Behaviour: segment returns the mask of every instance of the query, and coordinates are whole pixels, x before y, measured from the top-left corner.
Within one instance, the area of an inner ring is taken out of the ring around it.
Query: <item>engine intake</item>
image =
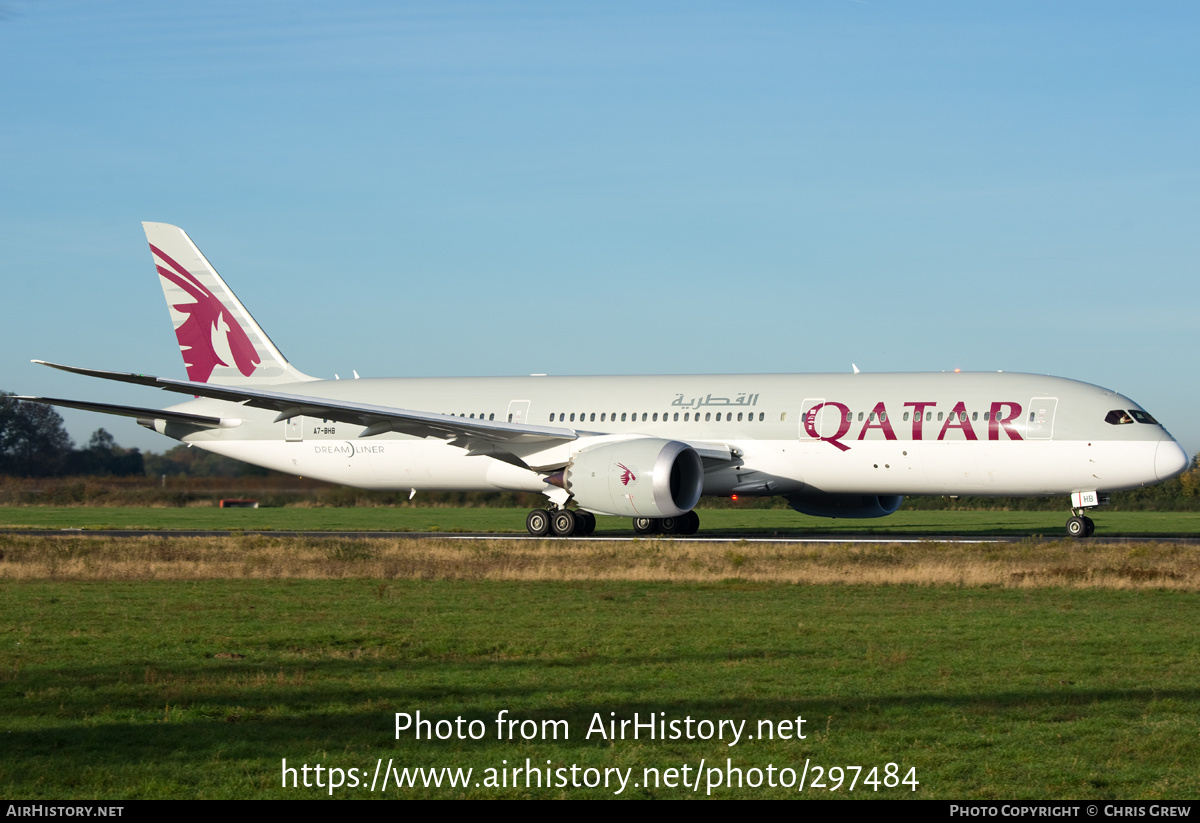
[[[654,438],[639,438],[585,448],[574,455],[563,476],[565,487],[583,509],[604,514],[633,517],[677,517],[693,509],[701,496],[704,470],[701,458],[693,448],[681,442]]]

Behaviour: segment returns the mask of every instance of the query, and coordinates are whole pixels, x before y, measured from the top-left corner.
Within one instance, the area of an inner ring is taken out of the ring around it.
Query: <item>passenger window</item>
[[[902,417],[903,421],[907,422],[909,419],[909,412],[905,412]]]
[[[684,413],[684,422],[688,422],[689,420],[689,413]]]
[[[642,413],[642,422],[646,422],[647,420],[647,413]]]
[[[621,422],[625,422],[626,420],[626,414],[628,413],[622,413],[621,416]]]
[[[652,422],[657,422],[658,418],[658,413],[653,413],[652,418]]]
[[[711,413],[706,413],[705,416],[705,420],[706,422],[711,421]]]
[[[852,422],[853,418],[853,413],[851,412],[847,412],[846,415],[846,422]]]
[[[932,412],[928,412],[927,411],[925,420],[928,422],[932,420]],[[940,418],[940,412],[939,414],[939,420]]]
[[[739,412],[737,418],[738,422],[742,422],[743,417],[743,413]]]
[[[943,419],[943,412],[938,411],[937,418],[940,423]]]
[[[673,420],[677,422],[679,419],[679,415],[676,411],[673,416]]]
[[[716,415],[715,419],[719,422],[722,418],[722,415],[719,411]]]
[[[973,422],[978,421],[978,412],[976,411],[977,412],[972,412],[972,413],[971,417]]]

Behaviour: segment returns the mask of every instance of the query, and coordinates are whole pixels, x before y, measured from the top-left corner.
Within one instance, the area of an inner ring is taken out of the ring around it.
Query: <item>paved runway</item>
[[[713,543],[734,542],[773,544],[838,543],[882,544],[934,542],[969,543],[1013,543],[1028,539],[1032,535],[1013,535],[881,534],[863,535],[845,534],[741,535],[724,533],[720,534],[684,536],[595,535],[588,537],[534,537],[528,534],[510,533],[385,532],[373,531],[175,530],[99,530],[69,529],[51,530],[3,529],[0,534],[50,536],[157,537],[164,539],[183,537],[226,537],[236,535],[285,537],[363,539],[429,539],[433,538],[468,541],[501,539],[522,541],[533,540],[567,540],[601,542],[625,542],[637,540],[664,540]],[[1134,542],[1158,542],[1191,545],[1200,544],[1200,536],[1123,535],[1119,536],[1095,535],[1078,541],[1081,547],[1094,543],[1114,544]],[[1064,534],[1053,533],[1040,536],[1048,540],[1067,539]]]

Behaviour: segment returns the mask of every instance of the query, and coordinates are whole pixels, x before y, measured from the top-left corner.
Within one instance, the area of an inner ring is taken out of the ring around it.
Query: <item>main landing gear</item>
[[[658,533],[688,535],[695,534],[699,527],[699,517],[694,511],[690,511],[678,517],[662,518],[651,518],[645,517],[632,519],[634,531],[640,535],[646,535]]]
[[[592,534],[596,526],[595,516],[589,512],[581,510],[558,509],[553,511],[535,509],[528,514],[526,524],[528,532],[534,536],[541,537],[551,533],[558,537],[578,536],[583,537]]]
[[[535,509],[527,515],[526,523],[527,531],[536,538],[551,535],[561,537],[585,537],[591,535],[596,527],[596,518],[592,513],[581,510],[555,509]],[[634,531],[641,536],[660,533],[667,534],[690,535],[695,534],[699,526],[699,517],[693,510],[679,517],[665,518],[633,518]]]

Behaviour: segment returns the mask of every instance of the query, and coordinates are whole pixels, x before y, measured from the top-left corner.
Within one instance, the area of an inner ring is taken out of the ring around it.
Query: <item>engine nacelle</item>
[[[786,500],[793,509],[807,515],[834,518],[861,519],[882,517],[894,513],[901,505],[904,497],[897,495],[842,494],[830,494],[818,492],[812,492],[787,496]]]
[[[693,509],[702,494],[704,472],[701,458],[693,448],[681,442],[654,438],[638,438],[586,448],[575,454],[564,474],[565,487],[583,509],[604,514],[632,517],[677,517]]]

